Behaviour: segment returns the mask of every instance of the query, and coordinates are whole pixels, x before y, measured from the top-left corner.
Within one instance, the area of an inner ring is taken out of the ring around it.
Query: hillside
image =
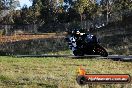
[[[94,32],[100,39],[101,44],[106,47],[106,48],[110,50],[109,52],[116,54],[132,54],[132,30],[132,16],[129,16],[125,21],[123,20],[122,22],[118,21],[120,22],[117,22],[110,23],[104,27],[101,28],[94,31]]]
[[[51,52],[58,52],[56,51],[66,50],[67,43],[65,42],[64,38],[66,34],[64,33],[59,34],[53,33],[44,33],[40,34],[26,34],[20,35],[4,36],[0,36],[0,55],[5,55],[20,54],[43,54]]]

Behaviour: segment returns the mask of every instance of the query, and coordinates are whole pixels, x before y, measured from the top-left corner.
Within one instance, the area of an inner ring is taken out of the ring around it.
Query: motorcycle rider
[[[77,29],[75,29],[71,32],[73,33],[69,36],[68,41],[69,48],[72,50],[74,55],[77,56],[84,56],[85,54],[88,55],[98,55],[98,54],[102,56],[106,56],[104,57],[108,56],[108,54],[106,50],[98,44],[98,40],[95,35],[93,35],[89,33],[87,34],[88,33],[84,34],[86,33],[82,33]]]
[[[81,47],[82,43],[83,38],[82,40],[83,37],[82,36],[86,33],[81,33],[78,29],[74,29],[72,32],[72,37],[74,38],[74,42],[76,42],[76,47]]]
[[[76,29],[75,28],[72,32],[72,36],[76,39],[79,39],[80,35],[80,31]]]

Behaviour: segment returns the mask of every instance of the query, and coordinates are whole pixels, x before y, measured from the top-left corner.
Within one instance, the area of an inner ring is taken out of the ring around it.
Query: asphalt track
[[[40,55],[16,55],[14,56],[19,58],[24,57],[56,57],[57,58],[62,57],[73,58],[78,59],[82,59],[86,58],[84,59],[89,58],[93,58],[106,59],[111,59],[116,61],[120,60],[121,61],[132,61],[132,55],[124,56],[126,55],[108,55],[108,57],[102,57],[99,55],[89,55],[81,56],[67,55],[51,55],[44,54]]]

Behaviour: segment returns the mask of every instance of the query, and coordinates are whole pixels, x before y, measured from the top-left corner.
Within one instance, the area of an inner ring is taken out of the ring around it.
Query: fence
[[[0,24],[0,33],[1,31],[3,35],[9,35],[16,34],[27,33],[31,33],[46,32],[44,33],[51,32],[62,32],[67,31],[71,30],[70,31],[76,28],[86,29],[88,32],[90,28],[94,26],[93,25],[91,21],[87,20],[88,21],[77,22],[61,23],[53,23],[45,24],[41,26],[38,24],[25,24],[21,25],[23,24],[18,25],[17,23],[17,25],[13,24]]]

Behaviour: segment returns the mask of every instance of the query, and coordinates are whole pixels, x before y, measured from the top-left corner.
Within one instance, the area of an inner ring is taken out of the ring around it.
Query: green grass
[[[132,63],[130,62],[112,61],[113,60],[103,59],[97,59],[91,58],[81,59],[61,58],[24,58],[8,57],[4,56],[6,57],[0,57],[0,88],[132,88],[132,83],[126,84],[91,84],[83,86],[79,86],[76,82],[77,71],[81,64],[86,70],[88,74],[128,74],[132,75]]]

